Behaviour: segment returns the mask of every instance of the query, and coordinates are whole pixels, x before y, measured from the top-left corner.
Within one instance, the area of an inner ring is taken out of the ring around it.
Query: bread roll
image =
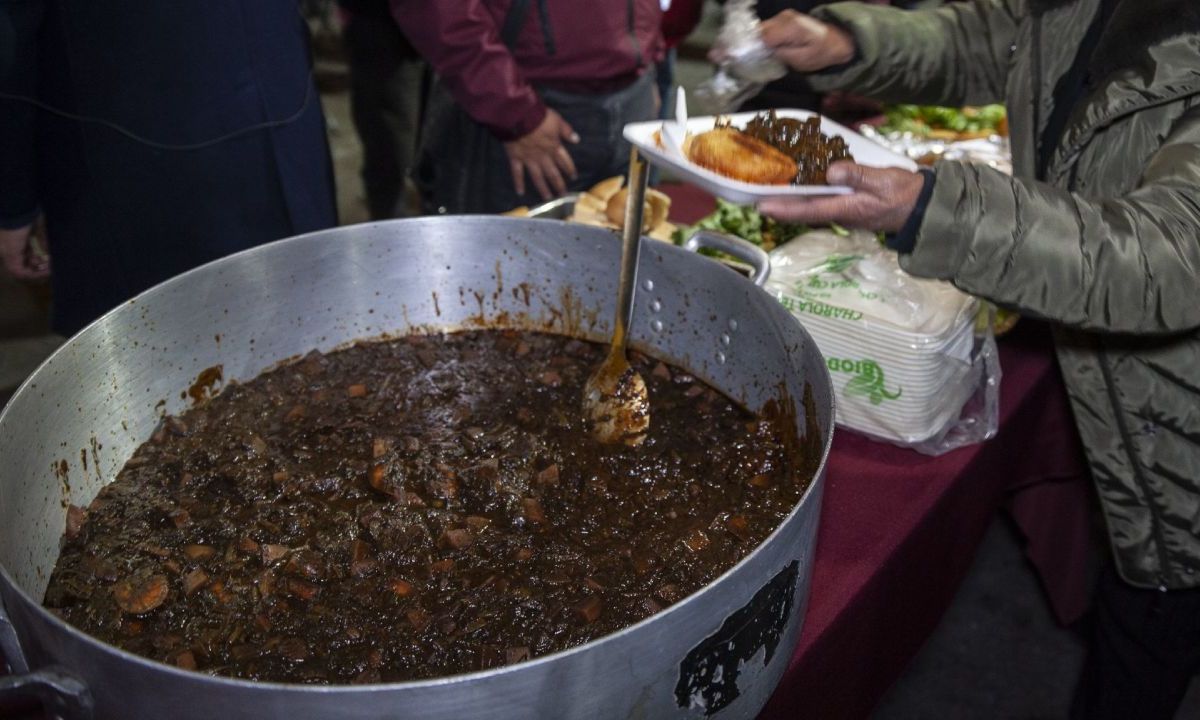
[[[643,232],[655,227],[665,221],[669,213],[670,203],[670,198],[664,194],[652,188],[647,187],[643,210],[643,219],[642,228]],[[608,200],[606,211],[607,219],[619,228],[623,227],[628,194],[628,188],[622,188]]]
[[[622,176],[613,176],[597,183],[586,193],[594,196],[605,202],[609,201],[624,185],[625,178]]]

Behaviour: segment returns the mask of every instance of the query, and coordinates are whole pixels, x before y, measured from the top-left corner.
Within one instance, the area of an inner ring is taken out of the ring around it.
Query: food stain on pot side
[[[524,305],[528,308],[530,304],[531,288],[527,282],[520,282],[517,287],[513,288],[513,293],[514,299],[521,299]],[[520,298],[518,298],[518,293],[520,294]]]
[[[581,298],[577,297],[569,286],[565,286],[560,291],[557,307],[551,302],[542,301],[548,306],[549,316],[543,326],[545,330],[557,332],[570,336],[588,336],[598,323],[598,308],[585,306]]]
[[[69,480],[69,466],[66,459],[62,459],[51,463],[52,471],[60,485],[61,495],[61,503],[64,508],[68,507],[70,503],[71,488]]]
[[[803,428],[796,412],[796,406],[784,382],[780,382],[776,388],[775,397],[767,401],[759,412],[762,417],[771,421],[772,425],[782,431],[775,439],[784,447],[787,456],[795,459],[796,463],[794,470],[796,480],[806,489],[819,468],[821,457],[821,435],[812,385],[805,382],[802,400],[804,415]]]
[[[99,442],[97,437],[93,435],[90,439],[91,454],[93,467],[96,473],[98,479],[102,479],[100,467],[99,452],[104,446]],[[86,462],[85,464],[85,472],[86,470]]]
[[[220,389],[223,379],[223,365],[218,364],[213,366],[206,368],[199,373],[194,381],[185,392],[186,396],[191,398],[193,404],[199,404],[215,396]]]
[[[499,304],[499,299],[503,292],[503,277],[500,259],[495,262],[495,271],[494,275],[496,282],[496,289],[492,296],[494,304]]]

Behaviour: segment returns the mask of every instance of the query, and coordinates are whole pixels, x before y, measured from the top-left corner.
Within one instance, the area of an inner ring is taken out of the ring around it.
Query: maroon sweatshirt
[[[586,94],[611,92],[627,85],[658,61],[662,54],[660,0],[545,0],[548,33],[544,30],[538,0],[530,0],[527,15],[511,52],[501,39],[501,30],[512,0],[391,0],[392,14],[414,46],[434,68],[454,98],[476,120],[503,140],[512,140],[533,131],[543,119],[547,110],[535,91],[536,86]]]

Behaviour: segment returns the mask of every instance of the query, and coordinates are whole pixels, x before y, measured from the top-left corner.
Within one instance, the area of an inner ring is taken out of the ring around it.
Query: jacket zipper
[[[1136,455],[1134,445],[1121,407],[1107,353],[1103,346],[1098,346],[1097,354],[1109,399],[1113,409],[1119,434],[1126,448],[1125,452],[1129,461],[1135,481],[1143,494],[1150,516],[1151,531],[1156,545],[1159,566],[1156,574],[1161,589],[1166,587],[1165,576],[1169,563],[1164,536],[1156,507],[1151,508],[1152,497],[1148,483],[1142,472],[1142,467]]]

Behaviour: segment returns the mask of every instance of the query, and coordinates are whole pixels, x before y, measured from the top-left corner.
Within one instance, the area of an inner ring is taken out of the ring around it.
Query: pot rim
[[[94,646],[100,651],[153,672],[167,672],[185,680],[225,686],[231,685],[251,691],[281,691],[317,695],[333,693],[364,693],[427,689],[463,684],[524,671],[611,643],[619,641],[659,620],[681,611],[695,599],[709,594],[751,562],[791,524],[823,483],[834,434],[833,425],[836,411],[834,394],[829,392],[830,410],[828,432],[821,445],[821,459],[801,497],[770,534],[750,552],[712,581],[678,602],[635,623],[586,643],[510,665],[454,675],[388,683],[316,685],[255,680],[217,675],[182,668],[135,654],[94,637],[67,622],[48,610],[13,579],[4,565],[0,563],[0,581],[44,623],[80,642]],[[250,254],[269,251],[272,247],[346,229],[397,224],[439,224],[444,218],[486,217],[489,221],[518,226],[534,223],[554,223],[576,232],[597,234],[610,232],[606,229],[558,220],[520,218],[488,215],[470,216],[460,215],[394,219],[325,229],[280,239],[219,258],[163,281],[108,311],[63,343],[18,387],[6,407],[0,410],[0,429],[4,428],[6,418],[16,399],[36,382],[38,374],[73,342],[109,317],[163,287],[223,263],[231,263]],[[703,261],[702,257],[677,246],[643,236],[641,241],[654,243],[684,257],[696,258],[685,262]],[[802,324],[776,302],[769,312],[783,313],[798,326],[815,349],[815,344]],[[731,277],[765,294],[765,290],[734,272]],[[828,368],[820,362],[820,369],[826,386],[833,387]],[[0,610],[5,605],[0,595]]]

